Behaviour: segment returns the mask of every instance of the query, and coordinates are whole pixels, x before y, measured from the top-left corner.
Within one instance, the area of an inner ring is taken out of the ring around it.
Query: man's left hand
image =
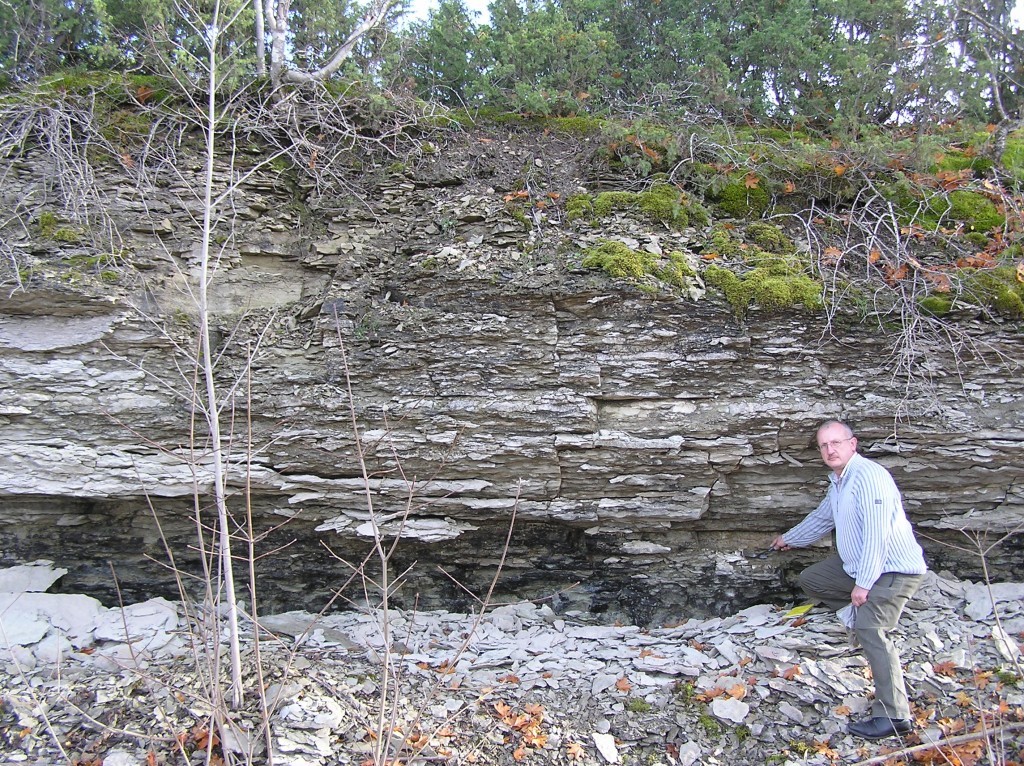
[[[851,600],[854,605],[858,607],[863,605],[867,601],[870,590],[855,585],[851,593]]]

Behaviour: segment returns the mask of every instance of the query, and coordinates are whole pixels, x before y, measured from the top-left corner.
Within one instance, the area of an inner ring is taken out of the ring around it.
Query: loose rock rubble
[[[247,703],[210,739],[209,654],[180,607],[160,599],[109,610],[87,596],[45,593],[62,571],[44,563],[0,571],[2,713],[0,717],[1,763],[72,763],[117,766],[206,762],[208,745],[215,762],[266,763],[267,738],[261,734],[257,688],[266,689],[273,763],[279,766],[380,763],[540,763],[731,764],[860,762],[890,751],[968,734],[983,719],[999,749],[986,753],[983,738],[955,745],[976,754],[976,763],[1011,763],[1024,757],[1024,699],[1019,644],[1024,628],[1024,584],[998,583],[990,588],[931,573],[897,631],[918,727],[907,739],[868,744],[845,733],[847,721],[865,711],[871,686],[864,661],[834,614],[818,606],[795,618],[782,606],[762,604],[732,615],[655,628],[593,624],[585,614],[555,612],[545,604],[519,603],[493,607],[481,617],[453,613],[345,612],[317,616],[299,611],[263,617],[259,652],[250,637],[243,644]]]

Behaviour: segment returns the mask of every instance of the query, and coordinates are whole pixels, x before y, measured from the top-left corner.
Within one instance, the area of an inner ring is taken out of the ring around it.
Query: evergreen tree
[[[1014,0],[957,0],[952,7],[953,29],[956,43],[962,46],[966,66],[975,74],[986,96],[987,109],[983,117],[995,123],[1020,122],[1024,98],[1024,30],[1014,26],[1012,19]]]
[[[93,0],[9,0],[0,4],[0,74],[9,80],[32,79],[58,70],[93,64],[102,43],[102,33]]]
[[[431,12],[426,22],[414,25],[410,30],[411,45],[404,61],[418,95],[451,106],[464,105],[480,99],[480,43],[478,29],[462,0],[442,0],[437,9]]]
[[[574,24],[565,11],[553,0],[525,0],[522,5],[516,0],[494,0],[489,7],[491,23],[484,31],[486,48],[489,58],[485,73],[485,95],[497,104],[541,114],[568,114],[584,108],[588,102],[608,93],[614,72],[617,56],[614,38],[597,24]]]

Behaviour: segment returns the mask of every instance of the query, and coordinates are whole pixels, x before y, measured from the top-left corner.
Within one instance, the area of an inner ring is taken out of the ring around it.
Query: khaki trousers
[[[872,705],[872,716],[895,719],[909,719],[910,711],[899,655],[887,633],[896,626],[907,600],[913,596],[922,582],[923,576],[895,573],[883,573],[870,590],[867,601],[857,609],[855,632],[871,669],[875,685],[875,700]],[[856,583],[843,569],[840,556],[834,555],[805,569],[799,577],[800,586],[810,598],[824,602],[830,608],[837,611],[851,603],[851,592]]]

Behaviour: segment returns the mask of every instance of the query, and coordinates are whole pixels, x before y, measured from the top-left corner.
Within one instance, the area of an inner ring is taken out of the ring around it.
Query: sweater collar
[[[864,459],[860,454],[855,452],[844,467],[840,475],[836,476],[835,472],[830,472],[829,477],[831,482],[837,486],[840,486],[843,480],[851,470],[851,466],[856,462]]]

